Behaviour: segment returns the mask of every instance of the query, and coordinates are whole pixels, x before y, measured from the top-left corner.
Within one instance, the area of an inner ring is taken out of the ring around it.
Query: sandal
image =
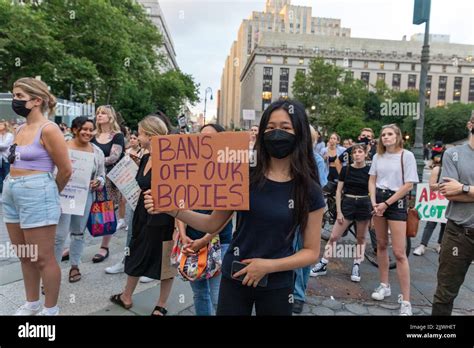
[[[79,270],[79,268],[74,268],[76,267],[72,268],[71,268],[69,272],[69,281],[70,283],[74,283],[80,281],[81,279],[81,274]],[[74,270],[75,272],[76,273],[72,274]]]
[[[165,315],[169,312],[164,308],[159,306],[156,306],[151,314],[151,316],[167,316]],[[163,315],[155,314],[155,313],[157,311],[159,312]]]
[[[93,257],[92,262],[94,263],[98,263],[102,262],[106,259],[108,258],[109,254],[109,248],[107,247],[100,247],[100,249],[102,249],[106,250],[106,255],[97,254]]]
[[[122,307],[123,308],[128,310],[129,309],[134,305],[132,304],[126,304],[122,301],[121,297],[122,293],[118,294],[117,294],[110,297],[110,301]]]

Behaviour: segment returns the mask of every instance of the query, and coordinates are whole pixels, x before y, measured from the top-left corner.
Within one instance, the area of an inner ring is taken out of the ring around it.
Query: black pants
[[[468,232],[459,226],[454,224],[451,220],[448,220],[442,242],[437,277],[438,282],[433,302],[432,311],[432,315],[451,315],[454,301],[458,294],[459,290],[465,279],[466,274],[474,258],[474,231]]]
[[[216,316],[250,316],[255,303],[256,316],[292,316],[293,287],[270,290],[259,287],[255,288],[241,285],[241,282],[222,277],[220,285],[218,304]]]

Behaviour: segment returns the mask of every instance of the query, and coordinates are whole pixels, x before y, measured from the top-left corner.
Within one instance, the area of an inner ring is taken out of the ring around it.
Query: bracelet
[[[382,202],[388,207],[390,207],[390,206],[386,201]]]
[[[179,209],[177,213],[174,217],[176,219],[180,212],[180,211]]]

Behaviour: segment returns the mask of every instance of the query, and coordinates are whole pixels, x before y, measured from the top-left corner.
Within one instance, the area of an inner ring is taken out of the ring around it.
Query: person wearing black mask
[[[292,315],[294,276],[293,270],[310,265],[317,260],[320,250],[320,235],[325,204],[322,192],[318,182],[308,119],[303,105],[297,101],[276,101],[267,108],[262,116],[256,143],[257,163],[256,168],[251,168],[249,194],[250,210],[237,212],[237,226],[231,243],[224,257],[217,310],[217,315],[242,315],[251,316],[254,304],[257,315]],[[197,230],[212,234],[227,222],[234,212],[230,211],[213,211],[211,215],[202,214],[188,210],[176,210],[168,213]],[[296,233],[300,233],[303,238],[303,248],[295,253],[293,246],[293,241]],[[149,213],[156,214],[150,190],[145,197],[145,206]],[[238,261],[243,268],[238,271],[234,266]],[[193,249],[193,242],[186,247]]]
[[[366,162],[369,167],[372,163],[372,159],[376,153],[376,146],[374,146],[374,131],[370,128],[363,128],[358,138],[358,142],[367,146],[367,157]],[[349,147],[345,152],[340,155],[336,161],[338,162],[338,167],[346,166],[349,162],[349,165],[353,164],[352,153],[352,147]]]

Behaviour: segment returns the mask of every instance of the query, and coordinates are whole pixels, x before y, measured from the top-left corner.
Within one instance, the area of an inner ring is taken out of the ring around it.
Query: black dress
[[[136,179],[142,191],[133,218],[133,228],[132,237],[129,246],[129,255],[125,259],[125,273],[130,276],[138,277],[145,276],[153,279],[162,280],[162,267],[167,268],[168,264],[163,264],[162,260],[163,256],[163,242],[172,240],[174,228],[174,219],[167,214],[149,215],[144,206],[144,197],[143,192],[151,188],[151,168],[145,176],[144,173],[145,167],[150,157],[149,153],[142,156]],[[163,261],[169,263],[169,257]]]

